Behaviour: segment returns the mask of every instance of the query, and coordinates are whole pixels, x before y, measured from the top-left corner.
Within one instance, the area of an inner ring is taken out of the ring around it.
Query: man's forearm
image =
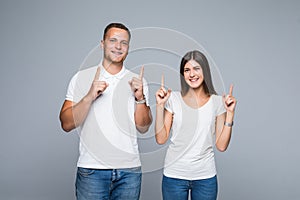
[[[62,128],[67,132],[68,132],[79,126],[84,122],[91,107],[93,101],[86,97],[84,97],[81,101],[74,105],[72,105],[62,111],[60,115],[61,125],[62,123]]]
[[[152,117],[150,109],[146,104],[137,104],[136,107],[135,116],[134,114],[136,126],[139,132],[144,133],[148,130],[152,122]]]

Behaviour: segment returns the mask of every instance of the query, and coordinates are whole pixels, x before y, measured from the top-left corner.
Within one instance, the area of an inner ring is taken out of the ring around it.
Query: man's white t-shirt
[[[94,101],[84,123],[77,129],[80,137],[79,152],[80,153],[77,165],[79,167],[99,169],[112,169],[137,167],[141,165],[138,148],[137,139],[137,132],[134,119],[135,105],[135,98],[128,82],[133,77],[138,77],[138,75],[131,72],[123,66],[120,72],[114,75],[107,72],[103,66],[99,65],[101,68],[99,80],[107,82],[109,84],[105,91]],[[77,103],[88,93],[94,78],[98,65],[78,72],[74,75],[69,85],[66,97],[67,100]],[[148,106],[148,89],[146,81],[143,79],[143,91]]]
[[[183,100],[180,92],[172,92],[170,97],[167,102],[165,107],[169,112],[173,113],[173,122],[171,132],[172,130],[170,141],[165,160],[164,171],[164,175],[168,177],[190,180],[204,179],[213,177],[216,173],[213,147],[215,143],[215,127],[216,117],[226,111],[221,96],[212,95],[206,104],[197,109],[189,107]]]

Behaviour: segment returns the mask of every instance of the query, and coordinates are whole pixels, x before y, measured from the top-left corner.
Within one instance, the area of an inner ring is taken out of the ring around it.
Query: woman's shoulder
[[[171,91],[171,95],[179,97],[180,95],[181,97],[181,92],[179,91]]]
[[[219,104],[223,102],[223,97],[221,95],[217,95],[213,94],[212,96],[211,94],[211,98],[214,103],[215,104]]]
[[[182,98],[181,92],[179,91],[171,91],[170,98],[171,101],[177,101],[181,99],[179,98]]]
[[[211,96],[212,98],[217,100],[222,99],[222,96],[217,94],[212,94]]]
[[[171,91],[171,93],[169,99],[167,100],[167,104],[168,106],[172,106],[180,103],[181,93],[177,91]]]

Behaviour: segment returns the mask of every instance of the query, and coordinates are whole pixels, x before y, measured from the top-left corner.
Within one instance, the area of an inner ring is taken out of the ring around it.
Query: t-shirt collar
[[[124,76],[125,72],[125,66],[123,65],[121,69],[118,73],[113,75],[114,74],[111,74],[106,70],[102,64],[102,62],[100,62],[98,66],[101,67],[101,73],[100,71],[101,76],[103,76],[105,78],[115,78],[120,79]]]

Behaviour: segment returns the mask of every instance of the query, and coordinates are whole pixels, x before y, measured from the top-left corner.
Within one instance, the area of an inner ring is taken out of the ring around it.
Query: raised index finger
[[[100,67],[98,67],[96,73],[95,74],[94,81],[98,81],[100,76]]]
[[[161,82],[161,86],[163,89],[164,85],[164,75],[162,73]]]
[[[139,78],[141,81],[143,79],[144,71],[144,66],[142,66],[140,71]]]
[[[231,84],[230,87],[229,91],[229,95],[232,96],[233,88],[233,84]]]

